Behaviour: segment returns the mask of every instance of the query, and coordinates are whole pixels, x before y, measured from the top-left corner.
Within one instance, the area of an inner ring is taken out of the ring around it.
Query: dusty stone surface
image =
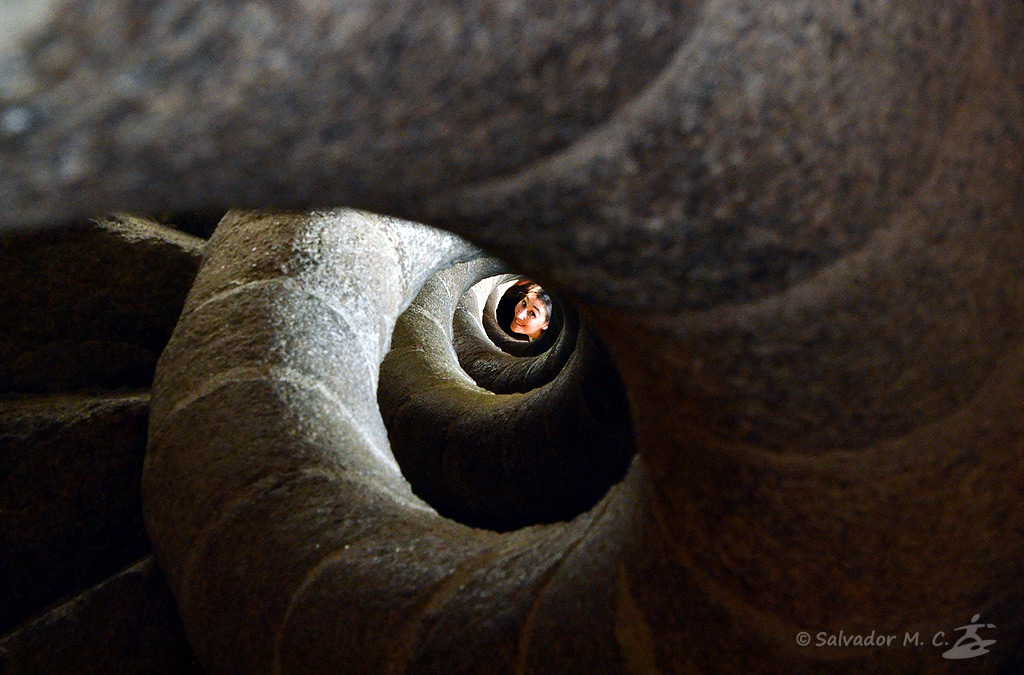
[[[559,7],[525,2],[436,4],[397,0],[356,5],[304,2],[286,10],[267,3],[215,3],[181,0],[144,7],[129,1],[93,0],[86,2],[54,2],[34,10],[35,19],[7,33],[10,40],[0,62],[0,117],[3,146],[0,202],[10,205],[3,223],[52,222],[146,200],[149,212],[217,206],[330,205],[353,203],[378,207],[418,195],[419,200],[451,185],[502,175],[568,145],[638,94],[668,61],[688,27],[692,5],[671,0],[572,2]],[[232,155],[263,174],[236,170],[223,160]]]
[[[0,639],[0,671],[8,675],[76,675],[203,675],[204,671],[196,662],[186,641],[171,595],[161,574],[151,558],[147,558]]]
[[[321,566],[363,539],[379,535],[414,541],[433,531],[473,540],[469,529],[447,524],[411,493],[391,455],[376,402],[373,375],[391,340],[391,327],[426,278],[441,267],[479,256],[479,251],[455,237],[417,225],[351,210],[309,215],[241,214],[227,217],[211,241],[210,256],[186,303],[186,310],[167,349],[154,386],[154,410],[143,485],[149,531],[200,657],[212,669],[233,672],[265,672],[274,660],[295,658],[294,642],[280,637],[302,598],[317,597]],[[244,636],[233,622],[220,621],[226,601],[234,606],[242,594],[250,600],[236,607],[249,618]],[[341,271],[349,264],[377,275],[378,283],[359,283]],[[458,547],[454,552],[439,550],[436,575],[444,568],[441,561],[462,556]],[[352,322],[367,305],[378,310],[374,321]],[[316,632],[306,621],[297,625],[301,644]],[[240,555],[246,559],[226,568],[223,561]],[[236,453],[241,433],[247,453]],[[395,550],[416,550],[416,546],[397,544]],[[272,532],[265,527],[267,519],[279,524]],[[379,265],[391,255],[395,265]],[[404,565],[399,557],[388,568]],[[266,314],[274,306],[282,313]]]
[[[139,487],[146,444],[149,401],[147,393],[100,396],[69,395],[36,397],[0,401],[0,597],[0,634],[64,596],[99,582],[149,550],[143,527]]]
[[[179,0],[150,7],[114,0],[49,4],[12,36],[1,67],[5,138],[1,177],[8,224],[47,223],[118,208],[197,209],[203,206],[361,206],[452,227],[508,256],[518,267],[603,302],[598,289],[610,288],[618,306],[672,310],[762,297],[810,276],[891,225],[952,150],[978,148],[965,126],[981,134],[981,148],[1019,147],[1018,121],[1023,83],[1020,3],[924,3],[911,1],[739,2],[475,3],[454,7],[394,0],[357,7],[307,2],[286,14],[259,2],[242,5]],[[969,218],[966,204],[952,210]]]
[[[148,387],[158,355],[168,340],[201,259],[202,241],[135,216],[112,216],[68,229],[7,234],[0,239],[0,253],[4,260],[0,280],[0,391],[31,393],[64,391],[87,388]]]

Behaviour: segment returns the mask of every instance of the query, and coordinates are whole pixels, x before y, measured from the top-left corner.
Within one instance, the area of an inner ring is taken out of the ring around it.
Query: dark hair
[[[544,307],[546,312],[545,317],[546,321],[550,322],[552,316],[553,304],[550,296],[540,285],[530,281],[523,296],[534,295],[537,299]]]

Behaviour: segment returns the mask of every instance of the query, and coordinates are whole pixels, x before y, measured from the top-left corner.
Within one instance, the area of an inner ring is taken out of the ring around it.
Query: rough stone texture
[[[48,3],[49,14],[14,33],[1,68],[5,141],[2,181],[7,223],[52,222],[126,206],[185,211],[207,205],[241,206],[350,204],[455,227],[498,248],[527,273],[538,271],[592,300],[634,306],[672,310],[761,297],[804,279],[891,226],[953,149],[1015,145],[1023,80],[1020,3],[832,0],[791,2],[482,2],[459,5],[390,0],[366,4],[302,3],[286,14],[264,3],[231,4],[180,0],[142,7],[124,0]]]
[[[64,596],[97,583],[139,557],[149,548],[143,530],[139,488],[146,445],[149,401],[146,393],[97,396],[71,395],[37,397],[0,401],[0,598],[0,634]]]
[[[7,205],[3,223],[44,223],[145,201],[149,211],[196,209],[209,206],[332,205],[359,202],[386,212],[385,205],[418,195],[419,201],[453,185],[503,175],[568,145],[613,114],[656,77],[690,27],[691,3],[674,0],[575,0],[563,4],[489,1],[430,3],[402,0],[356,4],[305,2],[285,8],[262,2],[240,4],[183,0],[141,6],[128,0],[49,3],[34,13],[42,16],[12,32],[0,64],[0,132],[3,144],[0,202]],[[229,167],[227,156],[251,168],[243,172]]]
[[[547,613],[528,611],[515,645],[493,641],[480,667],[524,673],[570,672],[592,655],[594,671],[764,673],[1013,672],[1022,640],[1024,513],[1020,504],[1024,304],[1024,4],[1004,1],[845,0],[577,3],[299,3],[282,12],[265,3],[93,1],[24,5],[25,24],[3,24],[0,69],[0,198],[9,226],[61,222],[117,208],[176,211],[216,206],[357,205],[451,228],[573,301],[611,349],[628,388],[641,457],[621,489],[634,512],[604,508],[586,536],[555,570],[515,596],[524,604],[549,599]],[[153,496],[167,511],[150,519],[192,637],[240,633],[238,654],[202,653],[217,671],[267,672],[269,660],[296,665],[340,634],[352,670],[398,670],[414,654],[421,670],[457,672],[473,667],[449,644],[490,628],[486,584],[461,629],[420,633],[416,625],[504,546],[492,536],[447,525],[404,492],[396,473],[354,481],[352,502],[310,502],[309,476],[276,463],[293,443],[319,447],[311,424],[278,444],[265,439],[265,459],[224,461],[255,470],[254,484],[201,495],[200,506],[180,506],[213,478],[187,475],[209,457],[201,430],[160,431],[153,459],[175,469]],[[223,237],[235,257],[199,280],[213,292],[295,271],[330,297],[340,292],[357,326],[374,326],[344,356],[383,358],[389,323],[415,292],[406,271],[451,258],[428,233],[401,251],[379,238],[339,267],[331,246],[355,248],[365,224],[342,236],[291,243],[253,231]],[[798,630],[949,633],[978,613],[997,626],[992,654],[957,664],[931,650],[800,649],[793,639]],[[274,362],[231,373],[231,358],[207,354],[238,391],[158,391],[159,429],[206,414],[224,431],[208,447],[230,447],[229,421],[259,427],[230,401],[255,402]],[[357,517],[364,559],[343,552],[348,529],[333,537],[338,562],[307,578],[318,536],[361,509],[358,498],[392,521],[378,531]],[[324,482],[370,461],[392,470],[375,421],[341,455],[295,452],[298,465],[315,455]],[[332,400],[281,348],[290,309],[268,307],[261,337],[294,388]],[[327,520],[293,515],[266,560],[255,556],[267,523],[246,519],[244,505],[265,496],[270,520],[298,501]],[[212,576],[192,579],[174,518],[215,520],[195,554]],[[280,384],[278,434],[287,415],[343,419],[342,405],[293,400]],[[226,618],[216,609],[265,590],[273,603]],[[166,377],[199,384],[203,364],[195,363]],[[574,623],[542,617],[591,617],[594,633],[579,633]],[[352,610],[343,616],[309,599],[330,597]],[[238,525],[237,539],[216,545],[223,524]],[[353,640],[377,625],[388,643]],[[484,661],[492,653],[515,654],[514,663]],[[266,635],[288,635],[269,656]],[[386,284],[395,265],[410,283]],[[309,233],[296,218],[274,226]],[[571,537],[555,535],[547,543],[569,549]],[[229,299],[195,293],[196,303]]]
[[[17,233],[0,238],[0,255],[4,260],[0,280],[0,391],[39,393],[87,388],[147,387],[151,381],[156,360],[168,340],[201,257],[201,240],[136,217],[119,214],[64,230]]]
[[[228,672],[265,672],[273,660],[298,658],[295,644],[280,637],[295,604],[320,592],[317,584],[332,584],[333,575],[318,577],[317,570],[368,535],[414,541],[434,531],[472,532],[447,523],[412,494],[390,452],[375,396],[376,369],[390,342],[393,324],[428,276],[441,267],[479,256],[479,251],[455,237],[411,223],[346,210],[309,216],[229,213],[211,240],[209,257],[186,303],[186,310],[167,349],[153,389],[156,397],[143,487],[147,498],[147,527],[182,610],[186,625],[204,665]],[[229,604],[247,617],[245,630],[218,619]],[[296,641],[310,640],[315,627],[302,622]],[[437,574],[454,554],[438,549]],[[368,662],[352,657],[354,673]],[[365,276],[343,274],[349,264]],[[224,560],[243,556],[225,568]],[[399,570],[402,558],[389,564]]]
[[[24,626],[0,640],[0,672],[11,675],[204,675],[188,646],[171,596],[161,574],[151,558],[147,558]]]

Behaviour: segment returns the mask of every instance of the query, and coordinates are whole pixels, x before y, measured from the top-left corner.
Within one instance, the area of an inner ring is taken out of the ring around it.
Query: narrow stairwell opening
[[[634,453],[633,434],[624,387],[602,343],[571,305],[554,295],[550,329],[534,341],[518,340],[504,327],[524,292],[514,287],[522,276],[500,272],[505,265],[496,259],[482,258],[445,269],[428,280],[396,325],[394,341],[381,366],[378,398],[393,452],[414,492],[444,516],[476,527],[504,531],[540,523],[569,520],[592,507],[624,474]]]

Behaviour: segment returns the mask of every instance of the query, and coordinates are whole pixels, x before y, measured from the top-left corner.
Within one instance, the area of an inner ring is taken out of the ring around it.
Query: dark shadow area
[[[198,210],[168,213],[160,213],[150,216],[156,221],[164,225],[204,239],[209,239],[228,209],[221,208],[207,208]]]

